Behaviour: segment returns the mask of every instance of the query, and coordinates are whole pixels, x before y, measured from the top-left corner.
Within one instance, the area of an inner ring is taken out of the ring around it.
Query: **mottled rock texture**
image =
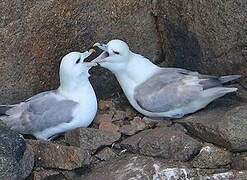
[[[229,0],[225,1],[215,0],[202,1],[190,0],[156,0],[158,1],[153,1],[155,9],[155,14],[157,18],[157,26],[160,32],[163,45],[164,64],[174,66],[196,70],[204,73],[217,74],[238,74],[247,75],[247,36],[246,32],[247,24],[247,15],[246,11],[247,7],[247,2],[243,0]]]
[[[119,140],[121,136],[121,134],[119,133],[114,133],[97,129],[91,128],[78,128],[76,129],[66,133],[65,136],[65,138],[66,142],[72,146],[76,146],[82,148],[80,149],[85,149],[95,152],[96,150],[105,146],[109,146],[113,144],[114,142]]]
[[[34,155],[30,146],[26,145],[25,141],[24,140],[20,135],[15,132],[4,127],[0,126],[0,179],[3,180],[7,180],[11,179],[12,180],[25,179],[31,172],[33,168],[34,162]]]
[[[49,142],[48,141],[34,140],[29,140],[28,143],[32,148],[34,152],[36,165],[38,167],[50,168],[66,170],[71,170],[73,169],[82,167],[89,164],[91,160],[91,158],[90,153],[85,150],[81,149],[77,147],[70,146],[66,146]]]
[[[223,149],[217,147],[211,144],[205,143],[200,152],[192,161],[192,163],[193,167],[198,168],[216,168],[214,169],[229,165],[231,162],[231,154],[230,152]]]
[[[247,5],[246,0],[231,0],[227,1],[213,0],[206,1],[160,0],[144,0],[140,1],[130,0],[102,1],[98,0],[74,1],[69,3],[64,0],[51,0],[43,1],[25,0],[21,1],[15,0],[3,0],[0,4],[1,9],[0,16],[0,75],[0,103],[11,103],[19,101],[41,91],[58,87],[58,69],[60,60],[67,52],[79,50],[83,51],[97,41],[107,42],[111,39],[118,38],[127,41],[133,51],[142,54],[157,63],[185,68],[211,74],[241,74],[246,77],[247,71],[247,37],[246,33]],[[93,72],[92,80],[98,96],[106,98],[121,90],[112,73],[97,67]]]
[[[182,121],[180,123],[184,125],[190,133],[194,136],[198,137],[207,142],[210,142],[226,148],[231,151],[235,151],[239,152],[247,150],[247,107],[246,105],[234,107],[232,106],[219,106],[215,108],[216,103],[215,105],[209,107],[215,107],[214,109],[209,108],[190,116],[186,118]]]
[[[151,157],[148,157],[136,155],[127,155],[125,156],[120,157],[122,158],[112,160],[102,165],[97,167],[89,174],[82,177],[82,179],[86,179],[91,180],[97,179],[97,177],[101,177],[102,180],[117,179],[140,179],[147,180],[151,178],[155,171],[154,172],[153,164],[156,163],[162,163],[162,160],[155,159]]]
[[[174,160],[187,161],[193,158],[197,154],[198,154],[201,147],[201,144],[196,140],[185,134],[184,132],[167,128],[166,126],[161,128],[156,128],[152,130],[146,130],[139,133],[126,139],[121,142],[121,147],[125,148],[130,151],[140,153],[144,155],[156,157],[161,157],[165,159],[170,159]]]
[[[125,40],[129,43],[133,50],[144,54],[154,60],[159,58],[160,50],[159,42],[154,23],[154,19],[149,12],[152,8],[150,1],[120,0],[113,1],[103,0],[99,0],[93,1],[89,0],[83,1],[77,1],[53,0],[42,1],[26,0],[21,1],[15,0],[3,0],[0,4],[0,40],[0,70],[1,74],[0,79],[0,103],[10,103],[21,100],[41,91],[54,88],[58,85],[58,72],[59,62],[62,56],[71,51],[83,51],[98,41],[108,41],[114,38],[119,38]],[[104,70],[95,70],[93,80],[98,82],[94,83],[98,95],[106,97],[110,95],[116,90],[117,84],[113,79],[113,76]],[[148,43],[148,45],[142,46]]]

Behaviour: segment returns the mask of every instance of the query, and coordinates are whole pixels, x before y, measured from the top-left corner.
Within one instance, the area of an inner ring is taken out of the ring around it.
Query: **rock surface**
[[[183,167],[179,168],[165,168],[157,169],[155,174],[153,176],[153,180],[168,180],[172,179],[177,180],[198,180],[196,179],[205,180],[236,180],[242,180],[246,179],[247,172],[245,171],[229,171],[220,173],[216,173],[208,175],[201,174],[198,170],[199,169],[191,169],[186,167]]]
[[[203,177],[205,180],[225,180],[227,179],[232,180],[230,179],[242,180],[246,179],[247,175],[247,171],[229,171],[227,172],[215,174],[209,176]]]
[[[41,180],[54,178],[54,176],[59,175],[59,172],[52,170],[38,170],[40,171],[35,171],[33,172],[31,177],[30,178],[30,179],[35,180]]]
[[[231,0],[223,2],[219,0],[198,1],[192,0],[171,0],[161,1],[153,1],[157,25],[160,32],[163,46],[164,58],[163,63],[175,66],[212,74],[242,74],[246,79],[247,73],[247,64],[246,60],[247,56],[247,37],[246,33],[247,23],[246,24],[247,15],[246,11],[247,7],[247,2],[243,0]]]
[[[211,169],[215,168],[216,169],[225,166],[230,165],[231,161],[231,153],[225,150],[219,148],[211,144],[205,143],[200,152],[192,161],[192,163],[193,167],[197,168],[206,169]]]
[[[11,179],[15,180],[20,179],[25,179],[31,172],[33,168],[34,162],[34,156],[31,147],[27,145],[21,135],[20,135],[15,132],[4,127],[0,126],[0,179],[7,180]]]
[[[112,144],[116,141],[120,139],[121,135],[120,133],[113,133],[96,129],[92,128],[78,128],[76,129],[71,131],[65,134],[65,138],[66,142],[73,146],[76,146],[81,148],[82,149],[86,149],[91,151],[94,152],[99,148],[106,146],[108,146]]]
[[[211,108],[201,111],[186,118],[181,122],[188,131],[192,134],[202,139],[207,142],[213,143],[224,147],[232,151],[246,151],[247,149],[247,107],[246,105],[234,107],[235,105],[228,107],[226,103],[225,106],[215,103]]]
[[[103,149],[95,155],[98,159],[102,161],[106,161],[110,160],[118,155],[112,151],[114,150],[110,149],[112,148],[107,147]]]
[[[91,157],[88,151],[85,150],[77,147],[69,146],[65,146],[57,144],[52,143],[47,141],[35,140],[28,140],[27,143],[32,146],[33,152],[34,150],[36,166],[39,167],[49,168],[53,168],[65,170],[71,170],[73,169],[82,167],[89,164],[91,160]]]
[[[152,6],[149,1],[137,1],[133,0],[115,1],[99,0],[93,1],[89,0],[83,1],[73,1],[68,6],[67,1],[63,0],[31,1],[25,0],[21,1],[15,0],[3,0],[0,4],[0,18],[0,40],[0,70],[1,74],[0,79],[0,84],[4,84],[0,89],[0,104],[7,103],[12,103],[27,98],[36,93],[48,89],[55,88],[58,84],[58,73],[59,61],[64,55],[70,51],[84,51],[96,42],[106,42],[115,38],[126,40],[135,51],[144,54],[153,60],[157,60],[160,56],[161,51],[158,36],[154,24],[154,19],[151,14]],[[120,88],[110,73],[98,67],[92,78],[94,86],[99,97],[109,97],[114,92]],[[147,41],[149,42],[149,46],[143,46]]]
[[[139,117],[135,117],[134,119],[130,121],[130,124],[123,125],[120,129],[120,132],[125,135],[133,135],[140,131],[141,131],[147,128],[148,125],[147,125],[143,119]]]
[[[201,147],[201,143],[187,135],[183,132],[178,130],[174,130],[166,127],[160,127],[162,128],[157,128],[150,130],[146,130],[139,133],[126,139],[121,142],[121,147],[126,149],[132,152],[137,152],[147,156],[160,157],[167,159],[170,159],[183,161],[187,161],[193,158],[197,154],[199,153]]]
[[[146,180],[151,179],[152,175],[153,173],[154,175],[154,169],[153,164],[156,163],[162,163],[162,160],[158,160],[151,157],[148,157],[136,155],[125,155],[127,156],[123,156],[120,158],[112,160],[114,161],[107,162],[97,167],[91,172],[87,175],[82,177],[82,179],[93,180],[99,178],[97,177],[101,177],[101,180],[118,179],[139,179]]]
[[[99,129],[103,131],[114,133],[118,133],[119,131],[119,127],[111,122],[107,121],[104,121],[99,124]]]
[[[122,157],[114,158],[107,162],[102,163],[88,171],[87,174],[82,175],[79,179],[84,179],[93,180],[101,177],[102,180],[115,179],[123,180],[128,179],[138,179],[147,180],[151,179],[158,180],[178,180],[182,179],[187,180],[198,180],[196,179],[204,180],[211,179],[215,180],[219,178],[240,179],[245,177],[247,171],[229,171],[221,169],[205,169],[193,168],[187,163],[168,161],[163,159],[137,155],[135,154],[127,154],[129,153],[120,156]]]
[[[247,170],[247,152],[242,152],[244,153],[235,154],[233,158],[232,157],[232,161],[231,168],[237,170]]]

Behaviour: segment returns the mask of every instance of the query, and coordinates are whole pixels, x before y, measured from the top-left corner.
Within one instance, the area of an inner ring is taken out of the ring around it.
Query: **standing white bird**
[[[92,52],[92,49],[83,53],[77,52],[72,52],[63,57],[60,66],[60,85],[58,89],[40,93],[19,104],[11,105],[1,105],[0,108],[2,116],[0,118],[3,122],[13,130],[15,130],[23,134],[32,134],[38,139],[50,140],[59,134],[73,129],[79,127],[88,127],[96,115],[97,107],[97,100],[93,89],[89,81],[89,76],[88,70],[93,66],[98,64],[91,62],[84,62],[84,59],[88,57]]]
[[[127,44],[120,40],[112,40],[106,44],[101,44],[97,43],[93,46],[97,46],[104,51],[104,52],[91,62],[99,63],[103,67],[108,69],[114,73],[130,103],[136,110],[145,115],[151,117],[163,117],[180,118],[187,114],[192,113],[207,106],[213,100],[231,92],[237,91],[237,88],[231,88],[223,87],[222,84],[240,77],[239,75],[234,75],[218,77],[199,74],[198,72],[193,72],[188,70],[177,68],[162,68],[157,66],[141,55],[131,52]]]

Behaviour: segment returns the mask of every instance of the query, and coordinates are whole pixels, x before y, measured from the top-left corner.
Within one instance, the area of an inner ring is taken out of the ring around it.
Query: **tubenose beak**
[[[92,66],[97,66],[97,63],[93,62],[86,62],[85,59],[89,57],[91,54],[96,52],[95,49],[91,49],[93,48],[89,49],[90,50],[86,51],[83,53],[82,54],[81,58],[82,58],[85,60],[81,63],[84,63],[82,64],[89,68],[94,67]]]
[[[92,46],[95,47],[97,47],[102,50],[103,50],[103,51],[98,57],[91,61],[91,62],[98,63],[99,63],[99,64],[107,61],[105,58],[109,57],[108,48],[109,47],[105,44],[96,43]]]
[[[83,66],[84,65],[89,68],[94,67],[92,66],[96,66],[99,65],[95,62],[83,62]]]

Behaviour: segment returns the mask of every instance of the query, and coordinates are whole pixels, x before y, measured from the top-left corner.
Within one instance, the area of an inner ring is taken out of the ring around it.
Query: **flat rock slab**
[[[185,162],[173,161],[168,161],[164,159],[160,158],[156,158],[144,156],[136,154],[130,154],[126,153],[121,155],[121,157],[115,158],[94,167],[86,174],[82,175],[79,179],[95,180],[100,178],[102,180],[109,180],[113,179],[120,180],[130,179],[137,180],[151,180],[149,179],[158,180],[207,180],[207,178],[220,177],[224,177],[224,173],[228,177],[244,177],[245,173],[244,171],[230,171],[222,169],[208,169],[192,168],[189,163]]]
[[[94,169],[87,175],[83,177],[82,178],[82,179],[93,180],[100,178],[102,180],[119,179],[123,180],[128,179],[137,179],[148,180],[152,178],[152,176],[155,172],[155,170],[153,166],[155,163],[162,163],[162,160],[158,160],[151,157],[142,156],[138,155],[127,155],[125,156],[124,156],[119,159],[115,159],[111,161],[105,163],[100,166],[99,166]]]
[[[209,174],[207,175],[199,171],[201,170],[197,169],[194,169],[186,167],[176,167],[174,168],[160,167],[156,165],[156,167],[155,165],[156,170],[155,174],[153,176],[153,180],[198,180],[198,179],[203,180],[245,180],[247,176],[247,171],[225,171],[227,172]]]
[[[190,160],[194,156],[199,153],[201,147],[201,143],[191,137],[187,135],[182,131],[167,127],[160,127],[162,128],[157,128],[150,130],[146,130],[139,133],[126,139],[121,142],[121,147],[126,149],[132,152],[136,152],[144,155],[156,157],[161,157],[167,159],[171,159],[175,160],[186,161]]]
[[[81,148],[82,149],[86,149],[90,151],[94,152],[99,148],[106,146],[112,145],[114,142],[119,140],[121,136],[121,134],[119,133],[115,133],[104,131],[98,129],[90,128],[78,128],[76,129],[66,133],[65,136],[65,138],[66,142],[73,146],[76,146]]]
[[[232,151],[247,151],[247,105],[243,105],[235,107],[230,105],[230,106],[225,105],[223,106],[218,103],[214,103],[214,104],[205,110],[201,111],[190,116],[179,122],[193,135],[205,141],[222,146]]]
[[[71,170],[73,169],[82,167],[89,164],[91,160],[91,157],[89,153],[85,150],[77,147],[60,145],[48,141],[34,140],[27,140],[27,142],[32,148],[34,152],[36,165],[37,167],[52,168],[60,169],[65,170]]]
[[[203,177],[203,180],[205,179],[206,180],[245,180],[247,176],[247,171],[236,171],[232,170],[234,171],[223,172],[225,173],[219,173]]]

